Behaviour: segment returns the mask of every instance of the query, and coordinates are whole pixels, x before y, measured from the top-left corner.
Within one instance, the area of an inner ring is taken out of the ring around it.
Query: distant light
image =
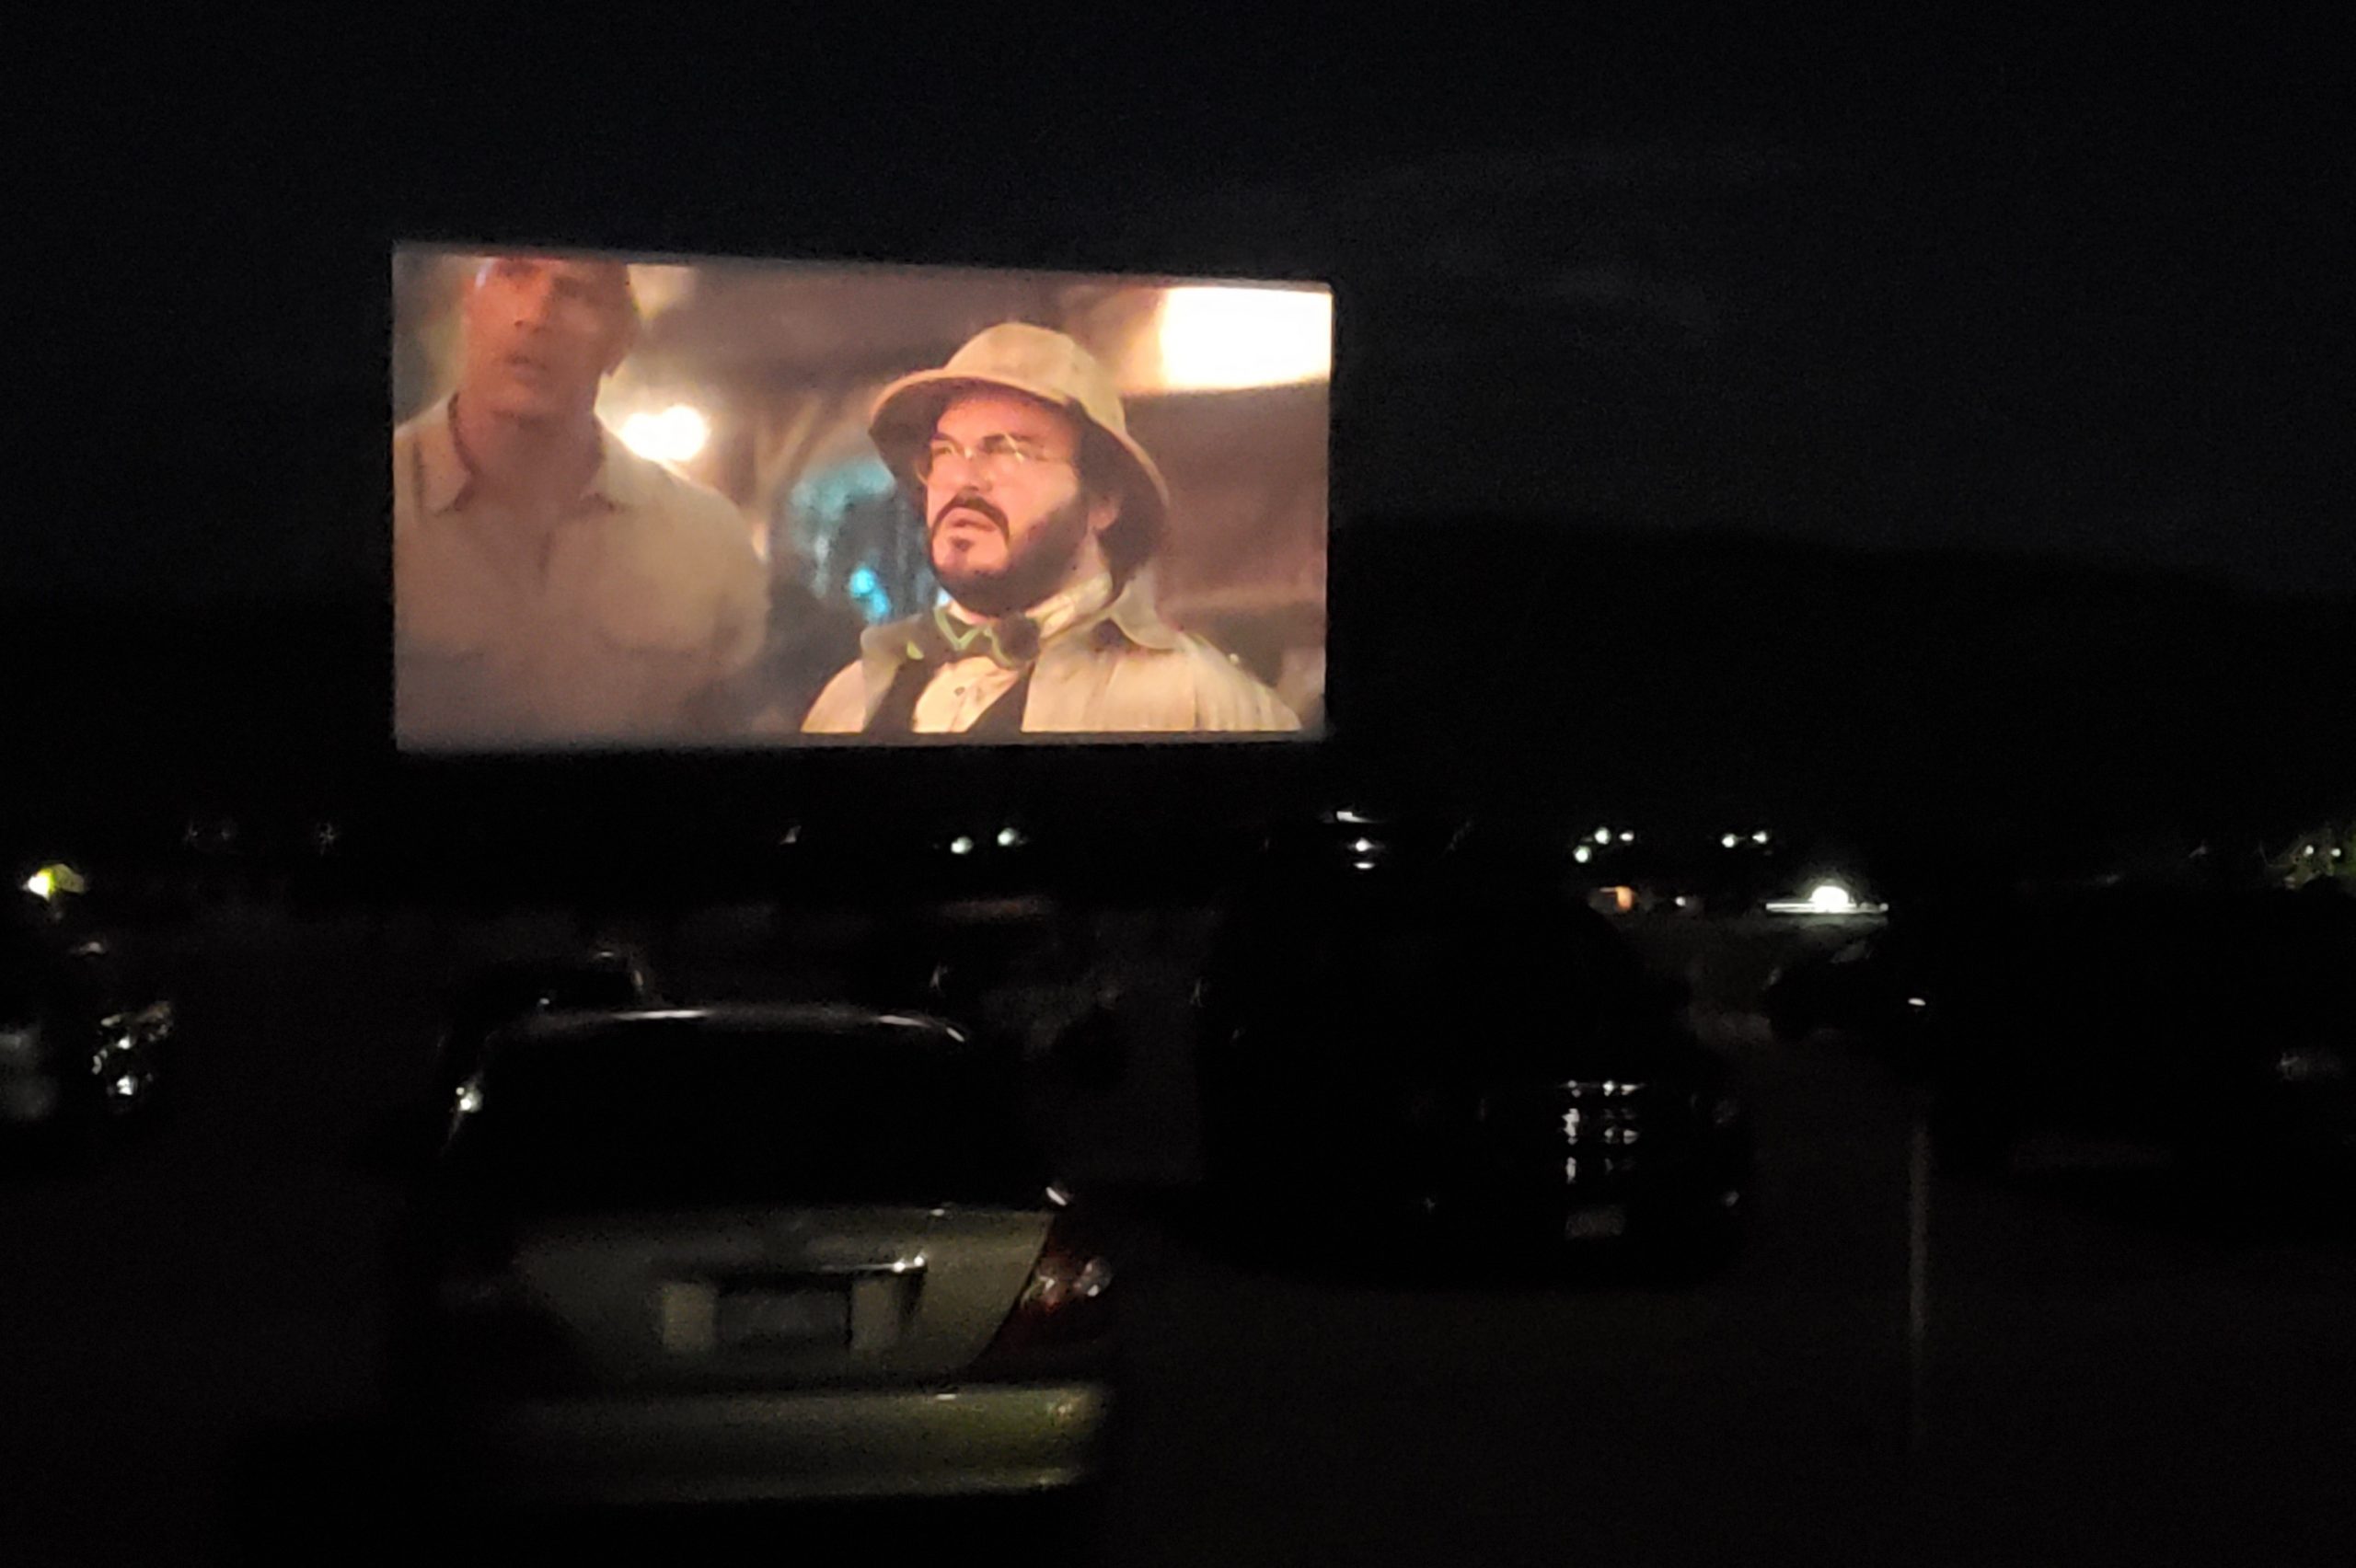
[[[2330,850],[2330,859],[2337,859],[2343,858],[2343,852],[2341,848],[2335,847]]]
[[[1633,887],[1620,884],[1611,889],[1616,907],[1621,913],[1627,913],[1634,909],[1635,902],[1635,893]]]
[[[1368,871],[1377,869],[1378,862],[1369,859],[1359,859],[1352,862],[1355,869],[1363,871]]]
[[[1294,288],[1181,287],[1163,294],[1159,321],[1160,386],[1166,390],[1217,390],[1312,382],[1331,376],[1334,303],[1327,291]]]
[[[1688,907],[1690,901],[1686,895],[1678,895],[1672,900],[1675,907],[1680,909]]]
[[[456,1095],[456,1108],[459,1115],[471,1115],[479,1112],[483,1104],[483,1096],[479,1084],[470,1080],[459,1086]]]
[[[1723,847],[1729,850],[1736,848],[1741,843],[1740,836],[1729,832],[1722,837],[1720,841]]]
[[[1364,824],[1369,823],[1372,819],[1351,809],[1339,809],[1334,814],[1334,820],[1342,824]]]
[[[1609,845],[1612,840],[1612,832],[1607,827],[1599,827],[1594,836],[1595,842],[1600,845]]]
[[[1011,825],[1001,829],[997,836],[997,843],[1002,847],[1016,847],[1023,842],[1023,835],[1016,828]]]
[[[2311,858],[2316,854],[2316,847],[2311,844],[2303,847],[2302,853],[2303,857]]]
[[[1372,853],[1376,847],[1370,840],[1362,837],[1354,841],[1351,846],[1353,851],[1361,855]]]
[[[1770,840],[1770,834],[1764,830],[1759,830],[1752,835],[1752,840],[1756,845],[1765,846]]]
[[[970,854],[976,847],[975,840],[969,836],[961,835],[951,841],[948,847],[950,853],[960,856]]]
[[[71,865],[61,861],[48,863],[37,869],[22,885],[27,892],[45,901],[52,901],[59,894],[82,894],[87,893],[87,884],[83,876]]]
[[[1623,844],[1633,843],[1635,839],[1635,835],[1632,832],[1623,832],[1619,835],[1619,841]]]
[[[124,1074],[114,1078],[109,1087],[115,1098],[128,1100],[139,1093],[140,1084],[135,1075]]]
[[[1855,910],[1857,901],[1845,887],[1834,882],[1825,882],[1818,885],[1808,894],[1807,902],[1810,908],[1826,913],[1847,913]]]
[[[1591,846],[1581,844],[1574,851],[1574,859],[1577,863],[1586,864],[1592,860],[1594,852]]]
[[[2349,1069],[2346,1058],[2328,1046],[2296,1048],[2281,1054],[2275,1065],[2276,1077],[2285,1083],[2337,1082],[2347,1078]]]
[[[1905,1004],[1911,1009],[1924,1009],[1928,1006],[1926,998],[1917,997],[1908,997]]]
[[[710,426],[705,415],[687,404],[675,404],[659,412],[640,411],[625,420],[619,433],[624,444],[638,455],[657,462],[677,463],[691,459],[703,451],[710,437]]]

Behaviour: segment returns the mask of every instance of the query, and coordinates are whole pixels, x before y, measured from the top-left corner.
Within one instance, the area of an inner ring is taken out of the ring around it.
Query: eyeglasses
[[[943,464],[953,459],[963,462],[969,475],[994,482],[1017,478],[1038,465],[1074,466],[1074,458],[1053,455],[1017,437],[1000,433],[985,436],[971,448],[942,436],[935,436],[917,458],[916,472],[919,480],[930,482]]]

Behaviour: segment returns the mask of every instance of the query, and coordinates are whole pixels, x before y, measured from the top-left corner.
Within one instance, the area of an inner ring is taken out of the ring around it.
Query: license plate
[[[751,1287],[722,1290],[716,1303],[715,1339],[723,1349],[781,1349],[848,1344],[850,1333],[849,1293],[846,1287],[808,1288]]]
[[[1566,1240],[1608,1239],[1623,1236],[1627,1228],[1627,1216],[1624,1205],[1606,1205],[1574,1209],[1565,1216],[1564,1236]]]

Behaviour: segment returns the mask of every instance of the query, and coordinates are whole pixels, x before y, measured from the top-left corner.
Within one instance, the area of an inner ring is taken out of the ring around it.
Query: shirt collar
[[[1099,573],[1032,607],[1026,614],[1036,629],[1042,646],[1107,605],[1114,596],[1109,574]],[[950,615],[967,624],[980,624],[986,619],[952,600],[947,607]]]
[[[1154,606],[1149,569],[1134,575],[1107,604],[1089,594],[1110,594],[1110,579],[1099,576],[1068,593],[1080,596],[1057,630],[1068,636],[1109,625],[1130,643],[1164,652],[1183,647],[1179,633],[1160,617]],[[901,620],[870,628],[861,636],[862,650],[869,657],[888,662],[916,655],[910,652],[909,620]],[[1043,645],[1050,634],[1042,623]],[[1042,606],[1034,617],[1046,613],[1047,606]]]
[[[452,415],[456,398],[455,393],[433,407],[420,424],[419,440],[426,511],[438,515],[462,510],[472,485],[472,476],[457,444]],[[629,452],[599,422],[600,459],[582,496],[596,500],[611,510],[626,510],[641,504],[646,495],[646,462]]]

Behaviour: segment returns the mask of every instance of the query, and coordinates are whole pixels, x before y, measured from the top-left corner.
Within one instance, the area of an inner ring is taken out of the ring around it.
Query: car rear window
[[[803,1033],[641,1024],[608,1032],[525,1040],[494,1056],[480,1078],[480,1106],[462,1123],[447,1169],[459,1183],[531,1211],[725,1205],[778,1202],[918,1204],[1037,1202],[1046,1170],[1026,1132],[1019,1078],[1003,1058],[896,1034]]]

